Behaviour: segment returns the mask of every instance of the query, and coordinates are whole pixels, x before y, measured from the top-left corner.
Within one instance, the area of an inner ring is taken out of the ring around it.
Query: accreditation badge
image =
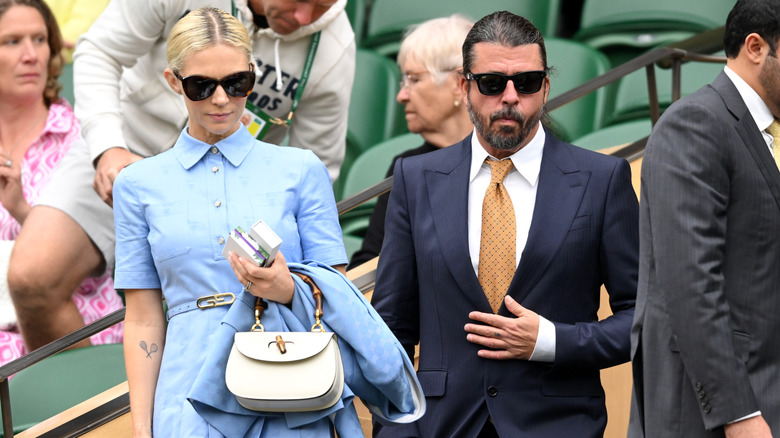
[[[252,136],[259,140],[263,140],[263,139],[272,125],[271,121],[271,117],[251,102],[247,100],[244,114],[250,115],[250,121],[246,126]]]

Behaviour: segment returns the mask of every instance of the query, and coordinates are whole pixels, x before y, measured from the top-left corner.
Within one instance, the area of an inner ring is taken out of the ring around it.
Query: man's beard
[[[767,101],[765,102],[773,114],[777,118],[780,113],[780,68],[777,57],[770,55],[765,60],[759,75],[759,80],[760,84],[764,89]]]
[[[534,128],[542,117],[543,107],[540,107],[538,112],[528,119],[513,106],[508,106],[492,114],[489,118],[475,111],[469,96],[467,96],[469,116],[477,131],[487,142],[491,146],[496,149],[503,150],[509,150],[514,149],[525,142]],[[509,119],[518,122],[519,126],[505,125],[492,129],[492,123],[500,119]]]

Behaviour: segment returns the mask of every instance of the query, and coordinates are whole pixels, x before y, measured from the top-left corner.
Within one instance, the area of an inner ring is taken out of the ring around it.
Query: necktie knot
[[[777,139],[780,138],[780,121],[779,121],[775,119],[766,130],[766,132],[770,134],[773,138]]]
[[[491,180],[490,184],[501,184],[506,176],[513,166],[511,159],[507,159],[499,161],[488,158],[484,161],[491,167]]]

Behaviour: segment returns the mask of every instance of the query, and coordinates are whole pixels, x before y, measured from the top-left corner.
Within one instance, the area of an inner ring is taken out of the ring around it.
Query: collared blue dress
[[[194,304],[199,297],[227,292],[239,293],[242,288],[221,252],[230,231],[237,226],[247,229],[261,218],[283,239],[281,250],[288,262],[299,262],[305,259],[317,260],[327,265],[346,264],[347,260],[329,176],[326,168],[311,151],[272,145],[255,140],[244,128],[212,146],[192,138],[185,128],[173,148],[156,156],[133,163],[120,173],[113,187],[116,239],[115,287],[119,289],[140,289],[161,288],[170,310],[164,353],[156,390],[153,421],[154,435],[160,437],[213,437],[222,435],[206,423],[193,409],[186,396],[205,359],[211,337],[229,307],[225,306],[200,311]],[[327,421],[314,424],[306,431],[289,431],[282,417],[273,417],[265,422],[261,436],[329,436]],[[273,330],[274,323],[263,321],[267,330]]]

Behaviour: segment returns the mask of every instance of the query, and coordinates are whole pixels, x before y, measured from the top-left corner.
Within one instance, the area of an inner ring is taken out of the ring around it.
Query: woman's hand
[[[230,251],[229,260],[232,268],[239,282],[246,286],[249,281],[250,283],[248,290],[254,296],[284,304],[288,304],[292,301],[294,294],[294,283],[282,252],[279,252],[270,267],[259,267],[248,261],[238,256],[234,253]]]
[[[11,215],[22,225],[30,210],[32,208],[24,197],[21,179],[21,163],[14,162],[5,156],[0,156],[0,202]]]

